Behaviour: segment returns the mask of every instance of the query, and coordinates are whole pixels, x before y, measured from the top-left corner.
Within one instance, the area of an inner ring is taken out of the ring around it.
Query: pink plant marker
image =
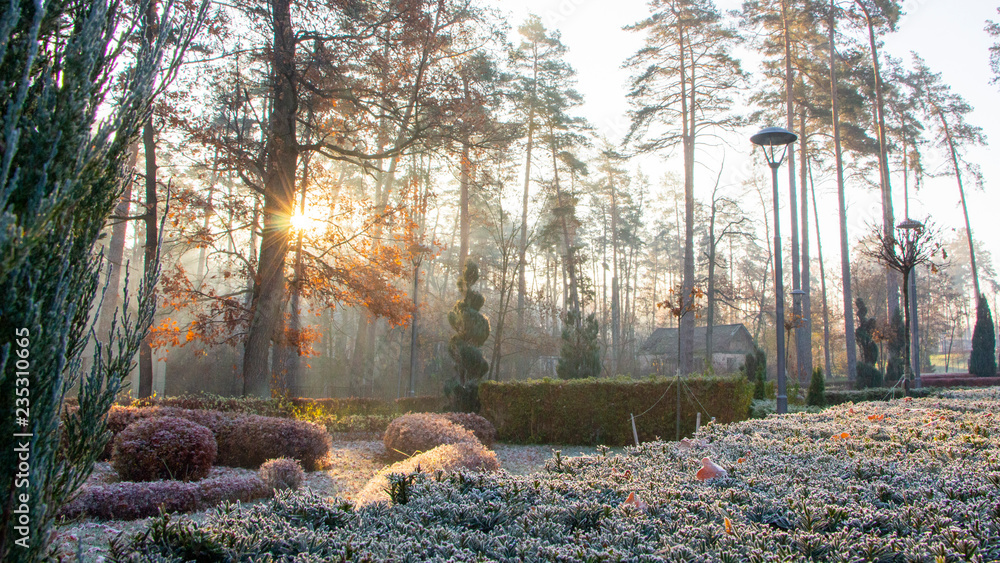
[[[715,463],[707,457],[706,457],[701,460],[702,464],[702,468],[700,468],[696,474],[696,476],[699,480],[704,481],[719,477],[724,477],[727,475],[727,471]]]
[[[647,504],[639,499],[634,492],[630,492],[630,493],[626,500],[622,504],[622,506],[631,506],[637,508],[635,509],[643,510],[647,508]]]

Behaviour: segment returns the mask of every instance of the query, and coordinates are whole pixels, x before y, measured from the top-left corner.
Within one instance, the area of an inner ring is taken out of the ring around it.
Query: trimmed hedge
[[[135,421],[166,416],[183,418],[204,426],[213,432],[218,446],[217,465],[256,469],[267,460],[280,457],[287,457],[299,460],[308,471],[318,469],[322,459],[329,452],[330,438],[324,427],[303,421],[230,412],[184,409],[168,407],[148,407],[140,408],[115,406],[107,413],[108,430],[115,436]]]
[[[435,413],[442,412],[448,407],[448,401],[446,397],[440,396],[417,396],[413,397],[406,397],[395,399],[396,412],[403,414],[411,412],[433,412]]]
[[[133,400],[128,406],[137,407],[168,407],[198,410],[211,410],[287,418],[296,417],[303,414],[370,415],[391,415],[396,413],[395,406],[381,399],[356,397],[344,398],[271,398],[267,399],[248,397],[225,397],[213,395],[183,395],[172,397],[158,397]]]
[[[850,402],[855,402],[886,401],[895,398],[900,398],[904,396],[904,391],[902,387],[893,388],[882,387],[874,388],[869,388],[857,390],[826,390],[825,397],[827,406],[832,406]],[[910,389],[909,396],[916,398],[923,398],[937,395],[937,390],[924,387],[920,389]]]
[[[672,438],[675,434],[677,391],[675,378],[654,378],[642,380],[616,379],[586,379],[561,381],[548,379],[512,382],[483,382],[480,387],[481,414],[496,426],[498,441],[517,443],[590,444],[626,445],[634,443],[629,413],[640,415],[635,420],[640,441],[648,441],[658,437]],[[746,420],[752,396],[752,387],[745,377],[728,377],[688,378],[683,380],[681,399],[681,435],[691,435],[695,428],[697,410],[703,412],[703,424],[715,416],[718,424]],[[687,389],[696,397],[701,406],[692,399]]]
[[[195,482],[186,482],[171,480],[144,482],[123,482],[91,487],[84,487],[74,499],[60,508],[59,516],[68,519],[86,516],[109,520],[131,520],[158,515],[161,509],[165,512],[191,512],[214,506],[224,502],[245,502],[271,496],[272,490],[256,474],[246,475],[224,475],[208,478]]]
[[[983,387],[1000,386],[1000,376],[996,377],[986,377],[957,374],[924,374],[922,377],[922,385],[926,387],[933,387],[937,388],[950,387]]]

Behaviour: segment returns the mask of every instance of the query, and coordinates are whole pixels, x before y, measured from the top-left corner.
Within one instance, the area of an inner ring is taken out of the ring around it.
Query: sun
[[[320,221],[306,213],[306,215],[297,211],[289,218],[290,225],[293,230],[304,231],[314,231],[318,229],[320,225]]]

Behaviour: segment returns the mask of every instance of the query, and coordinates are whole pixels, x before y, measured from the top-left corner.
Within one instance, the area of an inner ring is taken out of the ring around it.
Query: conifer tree
[[[972,339],[972,349],[969,361],[969,373],[974,376],[987,377],[997,377],[996,346],[996,340],[992,316],[985,297],[980,296],[977,308],[977,317]]]
[[[0,559],[6,562],[50,560],[51,529],[57,512],[87,478],[108,439],[104,417],[134,365],[134,356],[151,322],[155,303],[150,295],[158,272],[152,270],[140,284],[137,314],[118,313],[106,340],[97,342],[93,363],[85,370],[80,361],[93,327],[89,311],[98,291],[102,260],[93,248],[123,192],[132,145],[149,114],[155,91],[168,81],[205,12],[175,27],[167,14],[160,18],[158,34],[131,56],[119,58],[147,4],[132,10],[113,0],[72,0],[64,2],[11,2],[0,5],[0,99],[4,108],[0,116],[0,319],[0,496],[3,510],[0,519]],[[156,84],[166,38],[178,39],[175,55]],[[63,411],[63,401],[72,388],[78,393],[79,409]]]
[[[601,373],[600,345],[598,339],[599,329],[595,313],[589,314],[582,323],[578,318],[579,312],[570,310],[567,315],[567,320],[562,332],[562,344],[561,353],[557,367],[557,375],[563,379],[570,379],[596,377]]]
[[[826,407],[825,390],[825,383],[822,368],[816,367],[812,373],[810,385],[808,389],[806,400],[807,405],[811,406]]]

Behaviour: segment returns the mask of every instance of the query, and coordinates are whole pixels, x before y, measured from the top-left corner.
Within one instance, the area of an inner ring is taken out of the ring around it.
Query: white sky
[[[512,40],[517,41],[516,28],[530,12],[539,15],[548,28],[561,30],[563,43],[570,49],[567,58],[578,73],[578,88],[587,101],[580,112],[607,138],[619,140],[628,127],[625,93],[628,73],[619,66],[642,45],[642,36],[620,29],[649,15],[645,0],[497,0],[500,8],[511,12]],[[984,128],[988,141],[1000,142],[1000,87],[989,85],[988,47],[993,41],[983,30],[986,19],[997,19],[998,0],[906,0],[898,32],[886,39],[886,50],[907,62],[911,50],[921,55],[933,71],[942,73],[944,81],[976,108],[970,122]],[[980,164],[985,180],[985,191],[965,185],[973,235],[1000,261],[1000,162],[990,147],[969,151],[968,160]],[[951,177],[930,180],[918,194],[910,193],[910,217],[922,219],[930,215],[936,224],[965,233],[956,183]],[[881,222],[880,197],[857,186],[848,186],[849,231],[852,241],[862,235],[868,223]],[[819,208],[831,210],[820,218],[828,263],[838,263],[835,186],[828,180],[821,185],[817,177]],[[747,163],[738,151],[751,152],[752,145],[736,137],[726,154],[727,169],[722,181],[739,179]],[[643,169],[655,182],[661,174],[656,169],[680,169],[677,155],[660,165],[661,158],[642,162]],[[897,221],[903,218],[903,183],[894,176],[894,204]],[[944,155],[932,154],[925,165],[933,172],[946,171]],[[702,181],[696,181],[696,197],[704,199],[705,193],[697,187],[715,179],[701,169]],[[739,9],[740,0],[715,0],[723,10]],[[787,208],[781,222],[782,233],[787,237],[789,226]],[[786,172],[781,171],[782,193],[787,194]],[[747,62],[747,71],[758,71]]]

